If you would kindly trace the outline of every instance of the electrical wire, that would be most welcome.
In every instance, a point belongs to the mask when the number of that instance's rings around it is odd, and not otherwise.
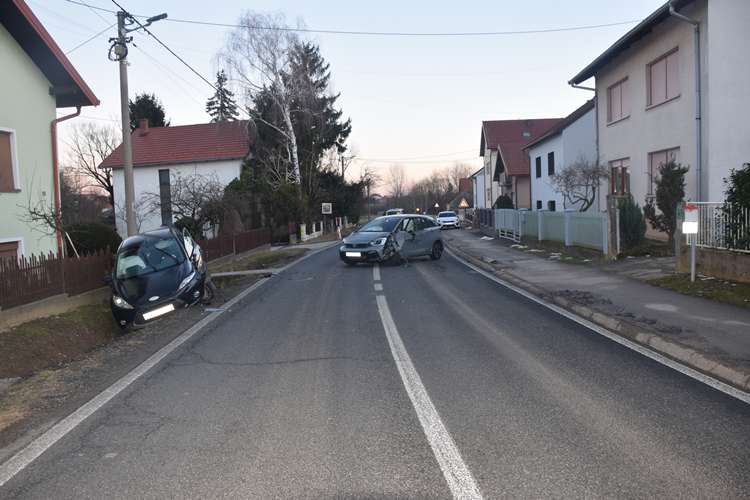
[[[109,26],[99,33],[90,38],[84,42],[65,53],[66,56],[79,48],[105,33],[107,31],[113,27],[118,23],[114,23]]]
[[[307,33],[322,34],[357,35],[372,36],[414,36],[418,37],[423,36],[429,37],[480,36],[497,36],[551,33],[594,29],[617,26],[628,24],[636,24],[643,20],[633,20],[604,24],[576,27],[547,29],[547,30],[508,31],[498,32],[467,32],[443,33],[386,32],[347,31],[337,30],[320,30],[297,28],[269,28],[262,26],[254,27],[258,29],[277,29],[283,31],[287,31]],[[165,21],[172,22],[219,27],[238,28],[243,26],[225,23],[215,23],[168,18]],[[116,11],[95,7],[91,7],[84,3],[73,0],[66,0],[67,2],[86,6],[93,9],[94,8],[110,13],[116,13]],[[138,15],[133,18],[138,17],[147,18],[148,16]],[[123,10],[117,3],[111,0]]]

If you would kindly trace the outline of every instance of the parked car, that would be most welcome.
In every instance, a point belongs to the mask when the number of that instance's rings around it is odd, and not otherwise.
[[[385,215],[399,215],[403,214],[403,209],[401,208],[393,208],[386,211]]]
[[[437,222],[441,229],[451,228],[450,227],[456,228],[460,227],[459,217],[455,212],[451,211],[446,211],[438,213]]]
[[[433,261],[441,258],[444,246],[444,242],[437,223],[430,217],[415,215],[394,215],[380,217],[372,220],[345,238],[339,251],[341,260],[347,264],[353,266],[362,262],[378,262],[399,259],[395,254],[395,243],[400,244],[405,257],[429,256]]]
[[[102,279],[112,287],[110,305],[118,332],[123,333],[132,327],[139,327],[172,314],[178,309],[199,303],[203,299],[213,296],[215,288],[208,277],[200,248],[186,229],[180,232],[173,228],[161,228],[126,238],[119,246],[112,275]]]

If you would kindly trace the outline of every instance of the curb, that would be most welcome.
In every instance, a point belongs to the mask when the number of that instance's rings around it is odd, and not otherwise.
[[[750,392],[750,372],[723,364],[723,360],[708,356],[695,349],[683,345],[670,339],[644,330],[626,322],[621,321],[618,317],[604,313],[571,301],[563,297],[552,295],[537,286],[500,271],[492,264],[479,259],[461,250],[454,245],[446,242],[446,246],[458,257],[490,273],[501,280],[534,294],[619,335],[681,363],[745,391]]]

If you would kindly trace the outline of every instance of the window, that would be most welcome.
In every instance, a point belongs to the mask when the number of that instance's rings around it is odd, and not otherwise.
[[[548,202],[548,210],[553,212],[556,211],[556,202],[553,200],[549,201]]]
[[[649,89],[648,94],[648,106],[652,106],[673,98],[680,94],[679,79],[679,51],[675,50],[647,67],[647,76]]]
[[[548,167],[548,174],[549,176],[553,176],[555,172],[554,165],[554,152],[549,152],[548,155],[547,161]]]
[[[612,122],[629,116],[630,112],[630,103],[629,80],[625,79],[619,83],[609,88],[607,92],[608,96],[608,122]]]
[[[168,169],[158,170],[159,176],[160,202],[161,208],[161,217],[163,226],[168,226],[172,224],[171,198],[170,183],[170,173]]]
[[[537,200],[536,203],[536,210],[542,210],[542,202],[541,200]]]
[[[15,149],[15,135],[13,131],[0,129],[0,191],[14,191],[18,190],[16,183],[17,171]]]
[[[527,131],[523,131],[522,133],[522,137],[525,138],[530,138],[532,137],[531,133]]]
[[[650,175],[649,190],[648,194],[652,195],[655,194],[656,185],[653,179],[655,176],[659,176],[659,166],[667,162],[670,157],[673,156],[676,163],[680,162],[680,148],[674,148],[672,149],[666,150],[649,154],[649,173]]]
[[[610,162],[611,172],[611,193],[616,196],[623,196],[630,193],[630,162],[628,158]]]
[[[8,241],[0,243],[0,261],[7,259],[17,259],[18,257],[19,241]]]
[[[491,199],[491,188],[487,188],[486,190],[487,194],[487,201],[489,202],[493,201]]]
[[[542,172],[541,157],[536,157],[535,161],[536,173],[536,178],[540,178],[542,176]]]

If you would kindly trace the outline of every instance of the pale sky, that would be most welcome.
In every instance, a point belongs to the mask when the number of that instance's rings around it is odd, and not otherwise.
[[[310,30],[356,33],[400,33],[395,35],[324,33],[302,33],[319,45],[321,54],[330,65],[334,92],[341,94],[337,105],[353,122],[348,144],[359,149],[358,164],[368,163],[384,174],[391,163],[402,163],[412,181],[460,160],[481,168],[479,153],[482,120],[564,117],[593,96],[593,92],[573,89],[566,83],[642,19],[664,4],[665,0],[602,1],[592,0],[481,1],[477,0],[417,2],[387,0],[374,3],[343,1],[275,0],[238,1],[216,0],[212,2],[117,0],[132,15],[150,17],[166,12],[170,18],[155,23],[148,29],[204,78],[214,84],[217,67],[213,58],[231,28],[198,23],[235,24],[245,8],[251,7],[257,12],[283,11],[291,25],[299,16]],[[82,119],[119,120],[119,73],[117,64],[108,60],[109,38],[116,36],[116,12],[119,8],[110,0],[25,0],[102,103],[98,108],[83,108]],[[146,33],[134,32],[128,58],[130,99],[143,91],[160,97],[172,126],[209,122],[204,103],[215,91]],[[537,33],[466,36],[461,33],[533,32]],[[358,177],[357,164],[347,171],[347,178]],[[65,139],[65,127],[80,118],[63,123],[60,135]],[[572,28],[626,24],[578,30]],[[58,111],[58,115],[70,114],[68,109]]]

